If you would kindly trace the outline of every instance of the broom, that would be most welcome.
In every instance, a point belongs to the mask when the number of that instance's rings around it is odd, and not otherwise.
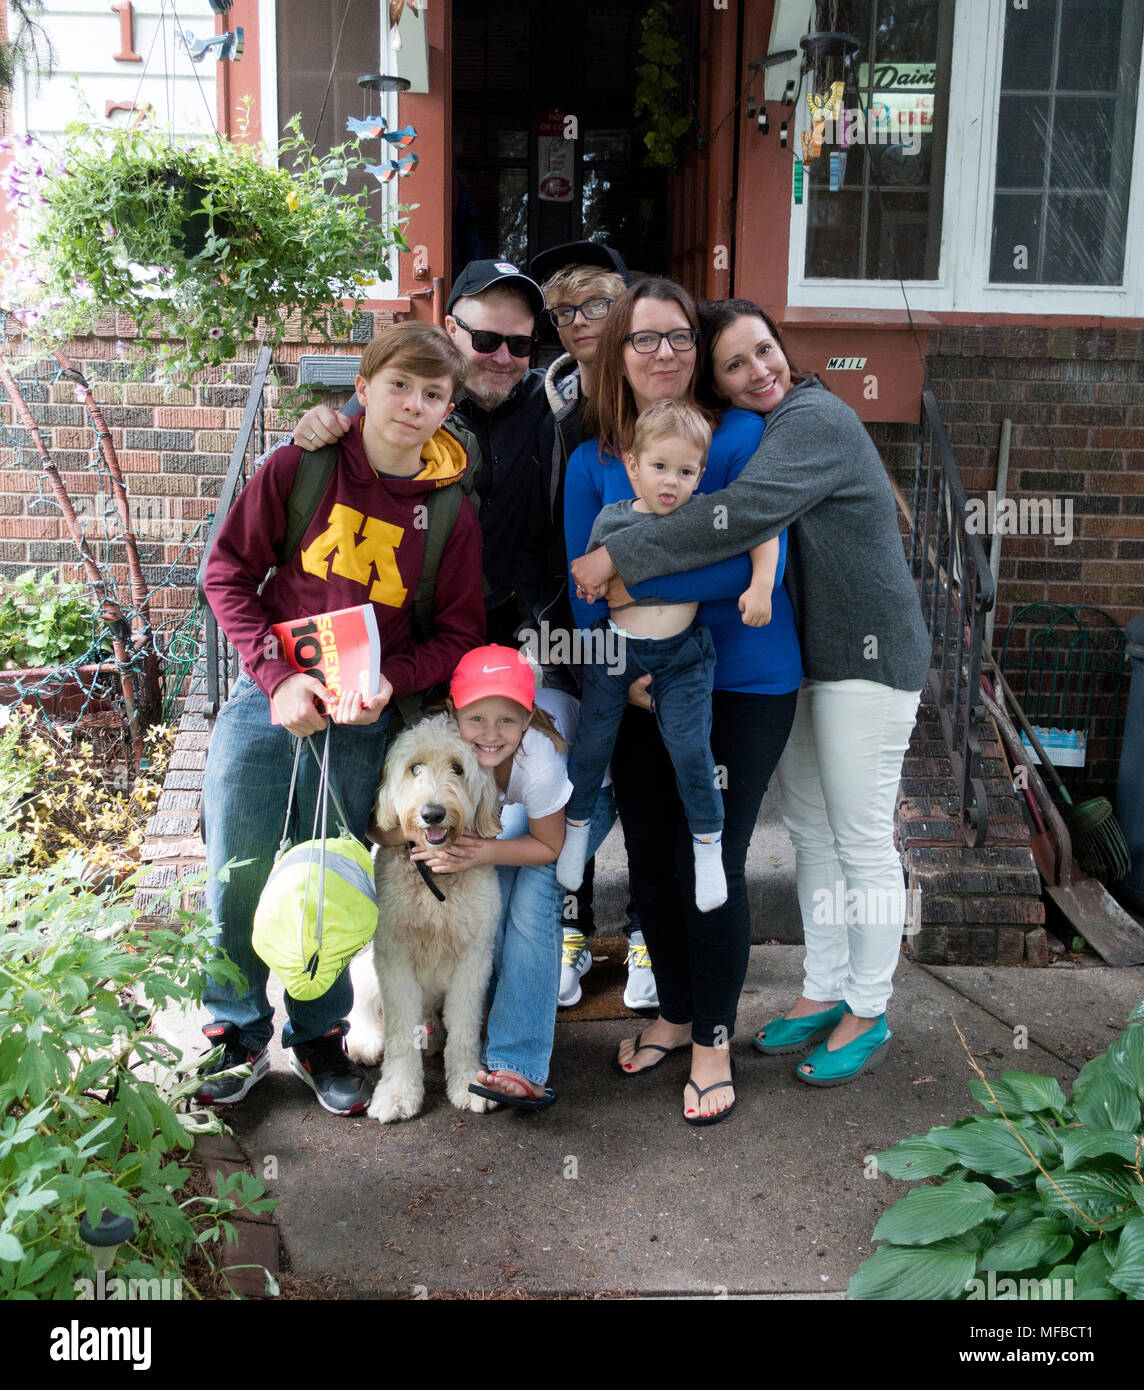
[[[1062,803],[1062,813],[1070,832],[1076,860],[1087,873],[1106,882],[1116,882],[1127,874],[1131,864],[1128,846],[1108,798],[1091,798],[1079,803],[1074,803],[1058,772],[1049,759],[1028,719],[996,663],[989,654],[983,652],[983,660],[996,680],[1015,716],[1040,761],[1041,771],[1055,790]]]

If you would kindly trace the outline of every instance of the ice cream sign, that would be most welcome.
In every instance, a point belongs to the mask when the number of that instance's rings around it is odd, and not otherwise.
[[[541,201],[568,202],[573,201],[574,187],[574,173],[575,137],[569,138],[569,132],[575,128],[575,121],[560,109],[552,108],[542,116],[539,127],[538,150],[538,195]]]

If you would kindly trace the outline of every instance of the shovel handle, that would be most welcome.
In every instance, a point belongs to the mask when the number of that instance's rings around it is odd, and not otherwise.
[[[1007,714],[1003,712],[987,692],[983,691],[983,698],[987,709],[997,725],[998,731],[1016,767],[1024,767],[1026,774],[1026,794],[1031,793],[1046,821],[1057,844],[1058,854],[1058,886],[1072,885],[1072,852],[1071,837],[1058,808],[1041,779],[1037,768],[1028,761],[1028,754]]]
[[[1020,725],[1049,779],[1068,807],[1072,806],[1072,800],[1059,774],[1046,753],[1026,715],[1000,669],[990,654],[983,652],[983,664],[987,664],[991,676],[996,679],[1017,721]]]

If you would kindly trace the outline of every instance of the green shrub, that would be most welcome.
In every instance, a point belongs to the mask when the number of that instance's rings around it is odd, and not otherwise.
[[[0,669],[34,668],[66,664],[88,656],[97,661],[103,659],[102,629],[85,586],[77,583],[62,583],[57,574],[37,578],[35,571],[28,571],[14,579],[0,579]]]
[[[71,1299],[93,1274],[91,1257],[78,1232],[82,1217],[97,1225],[104,1210],[131,1217],[136,1228],[109,1274],[127,1280],[179,1279],[193,1298],[184,1265],[194,1245],[207,1249],[235,1234],[226,1216],[240,1205],[269,1210],[260,1181],[244,1174],[213,1199],[179,1199],[189,1173],[181,1162],[196,1132],[218,1132],[223,1126],[214,1118],[178,1113],[177,1107],[197,1089],[196,1062],[186,1063],[174,1047],[148,1031],[151,1011],[200,1002],[205,976],[238,982],[241,976],[230,962],[212,962],[206,914],[185,912],[172,898],[171,929],[142,931],[130,908],[131,883],[97,892],[81,879],[81,861],[75,856],[29,876],[18,872],[0,880],[0,904],[7,927],[0,935],[0,1299]]]
[[[859,1299],[979,1299],[1006,1278],[1004,1297],[1070,1297],[1080,1300],[1144,1299],[1144,1188],[1142,1112],[1144,1097],[1144,1006],[1134,1009],[1127,1028],[1105,1052],[1082,1067],[1067,1098],[1055,1078],[1005,1070],[999,1080],[974,1079],[968,1088],[986,1112],[911,1138],[875,1157],[880,1172],[899,1180],[940,1179],[940,1185],[916,1188],[881,1216],[873,1236],[886,1242],[860,1266],[849,1284],[848,1297]]]

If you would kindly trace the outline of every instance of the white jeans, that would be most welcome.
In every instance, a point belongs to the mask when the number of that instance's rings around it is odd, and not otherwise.
[[[905,913],[905,889],[899,856],[893,842],[893,818],[902,765],[921,695],[862,679],[828,682],[806,680],[800,690],[792,732],[776,771],[784,798],[784,818],[796,852],[797,887],[806,947],[804,996],[815,1001],[844,1000],[857,1017],[877,1017],[885,1011],[898,958]]]

